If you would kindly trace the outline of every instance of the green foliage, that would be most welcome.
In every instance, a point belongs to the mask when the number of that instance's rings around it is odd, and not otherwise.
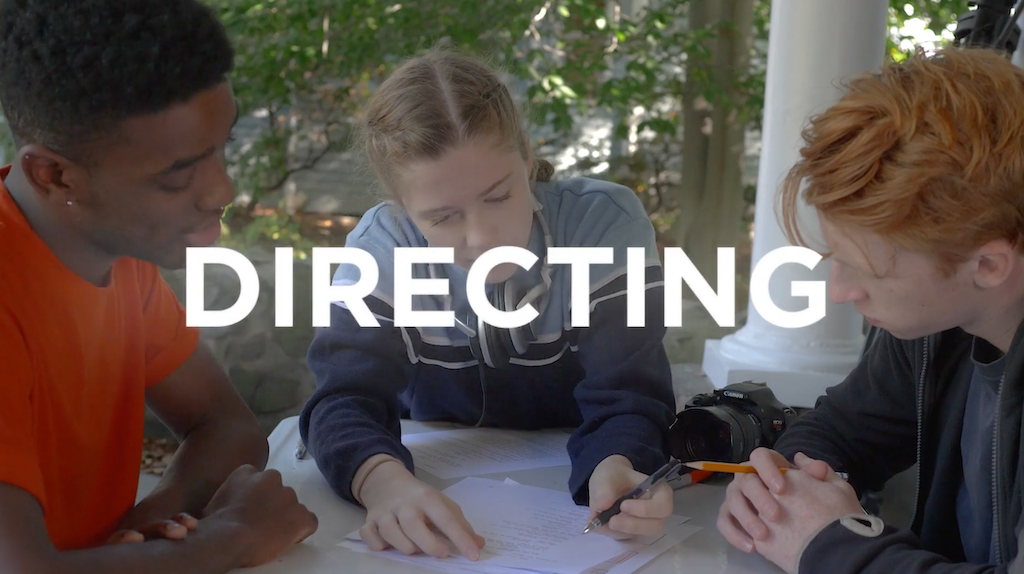
[[[222,235],[219,245],[225,247],[241,250],[250,245],[266,241],[293,247],[295,257],[299,259],[307,259],[311,254],[311,249],[316,245],[308,238],[302,236],[299,222],[282,212],[276,212],[266,215],[262,215],[254,218],[238,232],[232,232],[226,225],[222,225]]]
[[[925,29],[936,35],[944,37],[944,41],[938,42],[940,46],[947,44],[952,37],[951,31],[955,29],[957,21],[960,15],[967,13],[969,9],[969,0],[890,0],[890,25],[892,32],[888,41],[887,50],[889,57],[898,62],[910,56],[917,47],[913,45],[914,38],[904,36],[899,32],[911,19],[919,19],[925,22]],[[908,48],[904,48],[900,45],[908,39],[912,45]]]
[[[601,176],[625,184],[640,193],[659,228],[671,226],[673,195],[679,193],[672,175],[679,170],[687,98],[701,98],[707,107],[737,111],[735,121],[752,129],[759,129],[763,106],[770,0],[754,0],[754,29],[746,32],[753,38],[749,64],[736,70],[717,66],[714,39],[733,24],[728,20],[694,28],[690,23],[690,0],[660,0],[635,13],[618,12],[594,2],[562,0],[541,16],[531,30],[537,41],[524,49],[524,77],[530,82],[527,93],[534,123],[545,125],[566,140],[580,121],[598,114],[613,118],[612,133],[615,139],[633,142],[623,156],[613,156]],[[574,169],[580,173],[596,167],[600,160],[579,160]]]
[[[230,169],[239,192],[252,198],[248,209],[236,210],[232,215],[251,222],[244,233],[231,235],[231,241],[295,242],[299,229],[284,215],[252,217],[257,200],[282,187],[292,173],[312,167],[329,153],[349,147],[361,110],[376,85],[405,58],[437,46],[449,46],[486,58],[517,80],[534,124],[545,126],[554,141],[568,140],[582,119],[601,113],[615,119],[614,137],[634,139],[634,146],[604,176],[626,182],[642,193],[650,192],[652,212],[665,201],[660,186],[666,173],[676,169],[683,126],[684,93],[703,98],[709,105],[735,109],[742,125],[759,130],[762,113],[771,0],[756,0],[753,39],[749,65],[726,78],[715,74],[713,40],[729,22],[696,29],[689,27],[690,0],[650,0],[648,8],[636,14],[623,13],[612,0],[418,0],[414,2],[367,0],[207,0],[219,14],[236,44],[237,56],[232,82],[243,115],[253,115],[258,123],[233,152]],[[912,18],[925,18],[928,29],[940,34],[968,9],[967,0],[892,0],[889,23],[894,32]],[[10,159],[14,152],[7,129],[0,129],[0,147]],[[895,36],[888,47],[893,58],[905,57]],[[659,213],[654,216],[671,222],[671,214]],[[593,166],[582,162],[578,168],[585,170]]]
[[[958,17],[969,11],[969,0],[891,0],[890,5],[892,12],[892,21],[895,26],[903,27],[909,19],[915,18],[924,20],[927,24],[927,29],[936,34],[940,34],[947,28],[956,24]]]
[[[427,0],[408,3],[361,0],[208,0],[220,15],[235,42],[237,53],[233,84],[243,115],[254,114],[261,120],[257,133],[233,153],[232,174],[240,193],[251,198],[248,207],[237,214],[246,219],[262,197],[283,187],[290,175],[315,166],[324,156],[349,147],[358,115],[375,85],[405,58],[437,46],[453,46],[503,64],[511,60],[515,38],[522,35],[538,2],[526,0]],[[277,226],[252,223],[245,235],[279,241],[284,235]]]

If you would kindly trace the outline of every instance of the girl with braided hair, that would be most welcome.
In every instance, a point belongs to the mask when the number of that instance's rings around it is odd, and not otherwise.
[[[318,387],[300,416],[300,432],[306,447],[338,496],[367,508],[368,519],[360,534],[371,548],[446,556],[450,548],[427,528],[433,524],[466,556],[475,560],[483,543],[454,502],[414,477],[412,455],[401,443],[400,419],[407,418],[516,429],[573,428],[567,447],[572,466],[568,489],[577,504],[588,504],[594,513],[607,508],[669,459],[667,433],[676,412],[669,365],[664,347],[662,272],[651,221],[633,190],[591,178],[555,179],[551,163],[535,159],[519,112],[507,87],[492,69],[475,59],[444,50],[406,61],[376,91],[366,111],[362,133],[366,154],[386,199],[365,214],[345,243],[372,254],[380,274],[375,289],[363,302],[381,326],[365,329],[344,301],[332,306],[330,327],[320,329],[308,354]],[[416,311],[451,311],[456,320],[449,328],[396,326],[395,249],[413,247],[452,248],[452,262],[412,265],[412,279],[447,278],[449,295],[418,295],[411,300]],[[467,299],[467,280],[474,261],[492,249],[510,246],[526,249],[538,257],[529,269],[512,264],[497,264],[486,277],[487,299],[497,310],[511,311],[531,304],[538,314],[527,326],[505,329],[480,320]],[[552,247],[604,247],[614,257],[589,267],[589,326],[574,326],[570,266],[551,264],[545,257]],[[661,485],[648,500],[629,500],[601,531],[615,538],[659,532],[672,509],[671,488]],[[626,326],[626,252],[630,246],[644,251],[645,329]],[[342,264],[334,276],[334,285],[352,285],[360,279],[358,266]]]

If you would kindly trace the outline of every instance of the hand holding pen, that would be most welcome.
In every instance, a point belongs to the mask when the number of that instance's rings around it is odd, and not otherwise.
[[[624,538],[633,535],[651,535],[660,532],[673,509],[672,490],[666,482],[676,474],[681,467],[681,463],[673,459],[659,470],[648,476],[635,471],[628,459],[614,454],[597,466],[591,478],[590,485],[592,520],[584,532],[589,532],[607,526],[606,533],[614,538]]]

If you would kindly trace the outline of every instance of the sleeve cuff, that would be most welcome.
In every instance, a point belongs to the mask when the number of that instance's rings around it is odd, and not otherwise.
[[[864,513],[856,513],[843,516],[822,527],[809,538],[797,556],[798,573],[835,572],[861,572],[877,554],[877,549],[868,548],[865,544],[879,537],[888,530],[881,518]]]
[[[373,457],[392,457],[402,463],[410,473],[415,474],[415,469],[410,452],[399,443],[395,444],[386,437],[380,437],[376,440],[371,439],[349,458],[345,456],[345,448],[334,448],[329,444],[318,444],[314,439],[311,443],[309,450],[332,489],[338,496],[351,503],[361,506],[361,502],[354,496],[353,489],[359,468]],[[364,485],[360,483],[360,488]]]
[[[194,328],[187,328],[179,338],[157,355],[151,358],[146,365],[146,388],[152,387],[165,379],[173,373],[193,355],[199,343],[199,331]]]
[[[354,500],[359,504],[364,506],[360,493],[367,478],[376,468],[382,464],[390,462],[396,462],[405,466],[403,461],[387,453],[379,453],[369,457],[362,463],[358,467],[352,481],[352,485],[350,489]]]
[[[575,436],[570,439],[570,455],[574,454],[569,482],[570,490],[575,502],[582,505],[589,503],[589,495],[588,482],[594,468],[609,456],[618,454],[628,459],[636,471],[648,475],[654,472],[667,462],[668,455],[663,448],[665,443],[663,435],[649,418],[638,415],[618,415],[609,419],[588,435]]]

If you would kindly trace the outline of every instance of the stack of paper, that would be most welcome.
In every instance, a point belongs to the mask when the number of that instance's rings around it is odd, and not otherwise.
[[[378,554],[404,562],[447,572],[497,574],[522,574],[526,571],[548,574],[627,574],[636,570],[700,529],[684,524],[689,518],[671,516],[662,535],[618,541],[597,533],[581,534],[589,518],[589,508],[575,505],[568,493],[518,484],[510,480],[498,481],[473,477],[465,479],[442,492],[458,504],[477,533],[487,540],[478,561],[467,560],[452,546],[451,557],[442,560],[426,555],[407,556],[392,548]],[[372,553],[356,532],[350,533],[340,545],[355,551]]]
[[[566,449],[567,433],[553,430],[537,431],[521,431],[484,428],[466,428],[413,434],[403,436],[403,444],[410,450],[417,468],[443,479],[494,473],[502,473],[528,469],[555,467],[570,464]]]

